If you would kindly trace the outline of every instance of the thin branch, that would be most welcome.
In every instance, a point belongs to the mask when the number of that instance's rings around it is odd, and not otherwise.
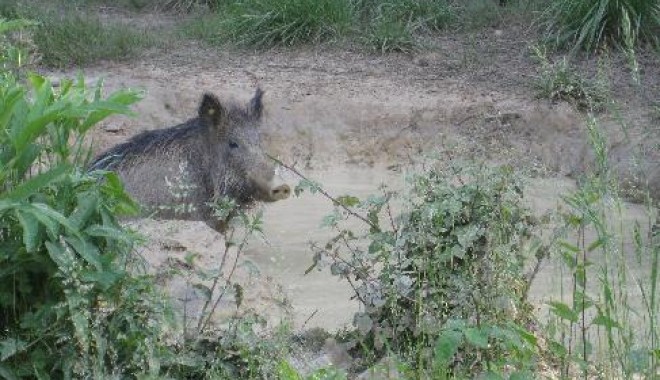
[[[370,221],[365,217],[359,214],[352,210],[325,191],[322,187],[316,187],[318,192],[333,202],[333,204],[340,207],[350,215],[354,217],[359,219],[367,224],[372,228],[380,232],[380,227]],[[302,179],[307,181],[311,183],[315,183],[292,166],[286,164],[280,160],[272,156],[267,154],[268,157],[277,163],[281,166],[290,171]]]

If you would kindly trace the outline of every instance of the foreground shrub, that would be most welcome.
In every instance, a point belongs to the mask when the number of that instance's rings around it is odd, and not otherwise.
[[[339,230],[337,236],[323,246],[315,246],[315,267],[329,265],[331,273],[349,282],[365,311],[355,314],[354,322],[360,334],[363,349],[378,355],[393,350],[425,376],[442,377],[452,374],[469,377],[490,371],[498,372],[507,367],[523,374],[534,369],[538,355],[535,338],[526,328],[533,320],[526,296],[529,279],[523,273],[528,259],[535,254],[543,257],[540,241],[534,237],[534,225],[529,211],[523,206],[521,186],[509,170],[467,166],[433,169],[414,175],[410,182],[411,192],[404,197],[403,215],[396,221],[392,216],[392,193],[384,192],[382,196],[371,197],[363,201],[350,196],[336,198],[337,210],[325,220],[327,224]],[[359,217],[370,231],[365,234],[341,227],[340,222],[347,217]],[[318,186],[304,181],[302,186],[318,192]],[[366,217],[354,212],[355,208],[364,210]]]

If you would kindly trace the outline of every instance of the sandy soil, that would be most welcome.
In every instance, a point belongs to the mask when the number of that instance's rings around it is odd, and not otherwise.
[[[107,121],[91,134],[99,151],[105,149],[143,130],[171,126],[194,116],[203,90],[224,96],[247,100],[258,84],[266,91],[266,149],[324,184],[331,193],[362,195],[376,193],[381,182],[400,189],[404,171],[433,151],[451,152],[454,157],[512,164],[531,177],[529,203],[540,212],[557,204],[560,194],[573,186],[573,179],[593,164],[585,126],[586,117],[569,106],[535,99],[531,84],[536,74],[523,31],[514,26],[499,33],[489,30],[470,39],[446,36],[438,39],[434,53],[379,56],[322,48],[293,51],[271,51],[256,53],[220,51],[195,45],[173,47],[167,52],[146,52],[142,58],[132,63],[110,63],[83,69],[90,82],[103,77],[108,91],[125,87],[144,89],[145,99],[135,106],[136,118],[118,117]],[[306,195],[265,207],[265,240],[254,239],[245,253],[234,279],[246,284],[243,308],[267,314],[272,320],[284,319],[292,311],[294,326],[337,328],[351,322],[351,312],[358,307],[350,298],[350,288],[325,273],[302,274],[312,261],[308,241],[324,241],[332,232],[318,228],[322,217],[332,206],[317,196]],[[635,91],[624,79],[625,70],[613,69],[613,83],[621,89],[616,93],[627,128],[625,134],[615,116],[605,116],[601,123],[608,136],[611,162],[620,170],[622,179],[634,179],[643,171],[657,197],[660,192],[660,159],[657,139],[649,139],[649,127],[652,123],[648,94],[658,90],[659,67],[651,64],[643,66],[650,81],[646,92]],[[202,306],[184,279],[171,277],[167,268],[185,265],[186,254],[199,253],[198,263],[205,268],[217,267],[222,260],[225,240],[201,223],[142,221],[132,225],[147,236],[149,243],[140,251],[166,284],[192,315]],[[547,274],[536,284],[532,294],[539,302],[549,295],[545,289],[552,276]],[[644,217],[643,207],[627,205],[629,218]],[[293,185],[297,180],[293,175],[283,173]],[[72,72],[50,72],[57,78]],[[255,267],[261,274],[255,278]]]

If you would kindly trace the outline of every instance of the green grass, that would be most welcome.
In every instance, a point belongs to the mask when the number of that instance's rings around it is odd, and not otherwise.
[[[382,53],[395,52],[411,52],[422,47],[417,37],[421,34],[435,32],[444,28],[452,21],[453,15],[452,10],[445,1],[413,0],[385,1],[364,0],[358,3],[357,11],[359,12],[362,23],[359,40],[368,48]]]
[[[539,62],[541,66],[539,76],[535,83],[537,93],[537,97],[548,99],[554,102],[560,101],[564,101],[572,104],[582,111],[603,111],[611,101],[611,97],[608,85],[604,80],[594,80],[586,79],[571,65],[566,57],[564,57],[556,62],[552,62],[547,58],[546,53],[537,47],[534,50],[535,57]]]
[[[348,0],[256,0],[254,1],[237,1],[230,4],[219,12],[221,31],[220,36],[240,45],[244,45],[260,47],[281,46],[288,46],[329,41],[346,34],[356,20],[352,2]]]
[[[141,27],[125,24],[120,22],[103,20],[90,10],[65,5],[52,7],[46,4],[28,6],[24,4],[10,5],[6,2],[0,5],[0,13],[7,18],[14,18],[18,17],[36,21],[39,25],[33,32],[32,37],[42,64],[51,67],[85,66],[105,60],[120,61],[138,56],[143,50],[159,45],[163,42],[156,34]]]
[[[604,44],[610,44],[621,47],[630,48],[644,42],[650,43],[657,46],[660,41],[660,3],[655,0],[558,0],[551,3],[544,15],[550,40],[554,41],[558,46],[582,49],[592,53],[600,46]]]

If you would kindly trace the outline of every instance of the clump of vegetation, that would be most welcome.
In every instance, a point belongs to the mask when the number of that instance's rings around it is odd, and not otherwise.
[[[88,172],[85,168],[91,152],[84,142],[86,133],[101,120],[116,113],[129,113],[129,106],[141,98],[139,93],[122,90],[103,98],[101,84],[89,90],[81,76],[77,81],[63,80],[55,89],[45,77],[21,71],[20,59],[25,56],[2,35],[0,83],[0,190],[0,301],[0,374],[7,378],[106,378],[113,377],[187,378],[191,377],[250,378],[261,377],[273,372],[284,350],[256,331],[264,321],[255,313],[231,316],[220,327],[212,317],[217,312],[220,299],[231,294],[240,308],[240,286],[222,273],[231,262],[222,263],[216,272],[206,271],[205,283],[194,284],[207,297],[194,330],[177,318],[168,298],[156,286],[153,276],[144,274],[142,260],[135,254],[136,236],[122,227],[117,217],[136,212],[136,206],[125,191],[117,174],[104,171]],[[236,245],[242,250],[250,234],[260,228],[260,218],[238,213],[239,228],[245,227],[245,235],[238,243],[228,236],[227,249]],[[0,23],[1,31],[15,31],[30,24],[14,21]]]
[[[636,46],[641,43],[647,42],[657,46],[660,41],[660,6],[656,0],[560,0],[552,2],[544,14],[545,20],[550,38],[558,45],[562,47],[568,46],[593,52],[599,47],[605,44],[628,48]]]
[[[143,28],[132,25],[104,20],[90,10],[83,8],[76,8],[70,5],[55,6],[44,4],[30,6],[20,3],[10,5],[4,3],[0,9],[0,15],[10,19],[27,19],[32,20],[38,24],[31,34],[32,40],[38,50],[42,65],[53,67],[66,67],[74,65],[87,65],[104,60],[122,60],[134,57],[147,48],[156,46],[159,42],[153,33],[149,33]]]
[[[631,223],[625,222],[627,210],[618,194],[607,159],[608,155],[606,139],[595,118],[589,117],[587,129],[595,158],[595,169],[585,175],[580,187],[564,196],[565,208],[557,212],[560,227],[556,249],[558,264],[558,276],[562,284],[558,297],[550,302],[550,318],[545,329],[553,339],[550,347],[556,357],[560,358],[559,369],[563,377],[589,377],[595,375],[605,378],[655,378],[660,370],[658,330],[658,316],[660,312],[657,289],[660,284],[660,236],[657,231],[659,214],[649,197],[645,206],[646,219],[639,219]]]
[[[41,76],[29,73],[26,84],[20,82],[13,71],[3,71],[0,77],[1,132],[0,209],[1,250],[0,261],[4,269],[0,275],[0,346],[3,375],[11,377],[96,377],[104,374],[149,371],[154,368],[149,361],[167,324],[161,321],[167,310],[149,281],[129,275],[125,268],[133,259],[131,251],[134,238],[119,226],[116,217],[135,209],[116,176],[110,173],[102,174],[102,181],[81,171],[89,152],[83,147],[84,134],[101,119],[116,113],[128,113],[128,106],[139,99],[139,93],[121,90],[102,99],[100,86],[90,93],[83,80],[62,82],[57,91]],[[11,60],[13,56],[4,55],[3,60]],[[2,28],[16,25],[2,23]]]
[[[452,18],[452,11],[447,3],[442,1],[419,0],[409,0],[385,2],[379,2],[364,0],[359,3],[358,9],[366,29],[365,35],[362,39],[365,45],[381,53],[394,52],[411,52],[420,46],[415,35],[422,33],[434,32],[442,29],[448,25]]]
[[[534,237],[535,226],[530,213],[522,204],[522,186],[508,169],[456,165],[446,169],[433,169],[414,175],[410,182],[412,190],[404,199],[404,214],[395,220],[391,208],[393,193],[384,190],[382,195],[362,200],[349,196],[333,199],[338,209],[324,221],[339,233],[325,245],[314,245],[314,266],[320,268],[329,265],[331,273],[351,284],[364,310],[353,317],[363,350],[377,356],[393,351],[420,374],[436,378],[452,375],[469,377],[492,372],[501,374],[505,367],[520,374],[531,373],[540,357],[536,337],[526,328],[535,320],[525,297],[530,279],[523,274],[530,257],[542,258],[545,252],[539,239]],[[368,231],[365,235],[342,227],[341,221],[355,216],[366,224]],[[318,185],[304,180],[297,190],[320,191]]]
[[[259,0],[255,1],[236,1],[227,5],[216,17],[221,17],[220,30],[222,36],[238,44],[260,47],[281,46],[290,46],[327,41],[342,35],[353,25],[355,13],[352,2],[347,0],[324,0],[320,1],[310,0]]]
[[[556,62],[550,62],[545,53],[538,47],[534,49],[535,58],[541,63],[540,75],[535,84],[539,98],[545,98],[554,102],[563,101],[573,104],[580,110],[593,111],[600,111],[604,109],[610,101],[609,88],[605,81],[593,80],[587,80],[572,67],[566,57]]]

